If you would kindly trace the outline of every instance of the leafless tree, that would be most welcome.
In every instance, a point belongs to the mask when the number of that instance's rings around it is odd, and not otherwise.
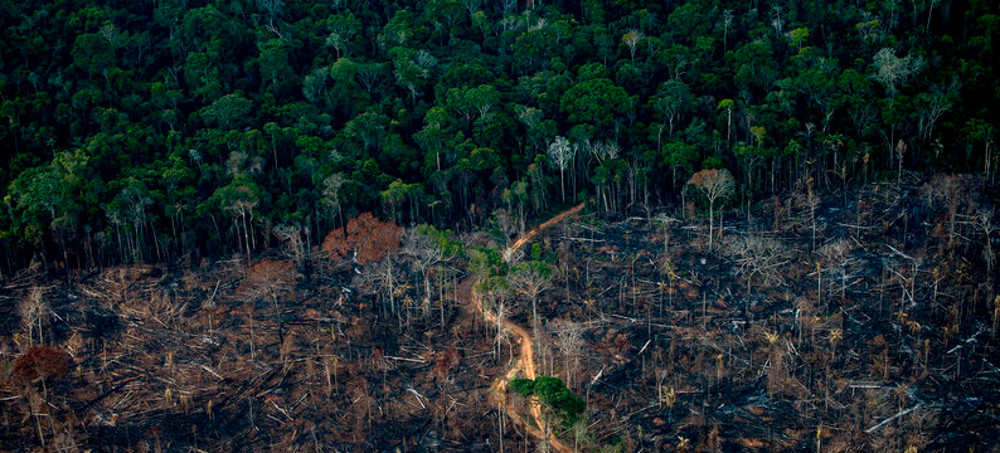
[[[253,193],[243,185],[236,189],[247,197],[244,199],[237,199],[225,206],[225,211],[231,214],[233,218],[233,223],[237,233],[238,246],[242,243],[246,252],[245,259],[250,260],[251,244],[252,241],[255,248],[255,238],[254,233],[250,230],[254,222],[254,211],[259,201]],[[240,240],[240,228],[242,224],[242,240]]]
[[[323,180],[321,203],[325,210],[331,221],[335,221],[336,217],[341,213],[341,202],[340,197],[345,179],[342,173],[335,173]]]
[[[735,187],[735,181],[731,173],[725,169],[706,169],[694,174],[688,183],[701,191],[709,201],[710,226],[709,237],[709,248],[712,248],[714,232],[714,208],[716,201],[729,196],[733,191]]]
[[[285,243],[289,257],[298,265],[302,263],[305,257],[306,245],[303,239],[303,228],[298,225],[290,224],[285,223],[276,227],[271,231],[278,239]]]
[[[959,93],[961,85],[957,78],[953,82],[947,85],[934,85],[929,93],[917,96],[917,100],[922,100],[922,108],[919,109],[918,126],[919,134],[923,140],[929,142],[933,135],[934,126],[944,113],[950,110]]]
[[[529,261],[517,266],[514,273],[510,276],[511,282],[515,290],[522,295],[527,297],[531,300],[532,312],[532,328],[537,334],[538,326],[537,301],[540,294],[549,288],[551,284],[551,269],[546,263],[537,261]]]
[[[378,82],[385,63],[367,63],[365,64],[359,64],[357,67],[356,76],[359,82],[364,88],[366,92],[370,93],[374,85]]]
[[[782,267],[790,261],[790,249],[779,240],[768,238],[753,234],[726,239],[723,243],[723,249],[734,258],[737,264],[737,272],[743,275],[746,280],[746,310],[749,317],[749,309],[754,277],[759,276],[763,285],[771,285],[783,282],[782,273]]]
[[[873,76],[874,79],[885,86],[886,92],[891,96],[895,96],[899,86],[907,81],[921,70],[924,64],[923,59],[917,56],[909,55],[902,57],[897,57],[894,49],[890,48],[883,48],[876,53],[873,60],[873,64],[876,70]]]
[[[941,201],[945,206],[948,213],[948,247],[953,246],[956,235],[956,228],[958,216],[962,211],[974,209],[974,194],[977,192],[974,181],[959,175],[935,174],[930,181],[920,189],[928,199],[928,204],[934,201]]]
[[[481,295],[482,299],[492,313],[495,320],[494,357],[499,357],[501,346],[509,340],[509,334],[503,326],[504,321],[508,313],[506,292],[502,290],[493,290]]]
[[[444,252],[432,242],[430,238],[414,229],[409,229],[404,234],[402,239],[403,243],[401,253],[409,258],[414,267],[422,277],[424,290],[424,304],[429,305],[432,292],[430,273],[434,266],[441,262],[444,258]]]
[[[494,210],[493,217],[494,220],[504,234],[506,238],[510,238],[524,232],[525,228],[525,221],[524,216],[519,214],[513,210],[504,208],[499,208]]]
[[[851,256],[851,252],[857,247],[853,240],[843,238],[830,241],[822,246],[817,250],[820,260],[820,272],[824,269],[836,269],[839,274],[837,278],[841,281],[840,289],[841,297],[845,296],[848,281],[852,272],[857,266],[857,260]]]
[[[33,287],[30,292],[20,303],[18,307],[22,325],[25,331],[27,341],[26,350],[35,344],[36,328],[38,340],[37,344],[44,344],[44,334],[43,325],[48,317],[50,312],[49,304],[45,296],[45,289],[37,287]]]
[[[562,201],[565,201],[565,193],[564,172],[574,160],[575,154],[577,148],[571,145],[568,139],[558,135],[548,146],[547,150],[547,154],[552,164],[558,168],[560,172],[560,182]]]
[[[478,11],[479,11],[483,4],[483,0],[462,0],[461,2],[469,14],[470,18]]]
[[[731,9],[727,9],[723,11],[724,42],[724,51],[727,50],[728,32],[729,29],[732,25],[734,17],[733,10]]]
[[[806,180],[807,195],[806,193],[806,202],[810,217],[812,235],[811,250],[815,250],[817,246],[817,239],[819,226],[817,219],[817,211],[819,207],[820,199],[813,188],[814,181],[811,177]]]
[[[554,324],[556,336],[560,344],[560,351],[562,356],[566,385],[570,388],[575,388],[577,383],[577,375],[579,371],[580,360],[583,354],[585,344],[582,335],[584,331],[583,324],[566,319],[556,321]]]
[[[624,34],[621,39],[624,44],[629,48],[630,52],[631,59],[634,63],[635,52],[638,44],[644,37],[642,33],[638,31],[633,29]]]
[[[993,221],[994,214],[993,210],[981,209],[977,215],[978,225],[982,231],[985,239],[984,257],[987,265],[986,276],[993,276],[993,264],[994,256],[992,246],[992,237],[994,232],[998,230],[998,226]]]
[[[388,300],[390,312],[397,315],[399,324],[402,325],[402,312],[397,305],[396,295],[398,283],[397,268],[395,261],[395,255],[387,255],[382,259],[363,268],[357,278],[361,286],[368,286],[384,292],[386,300]]]

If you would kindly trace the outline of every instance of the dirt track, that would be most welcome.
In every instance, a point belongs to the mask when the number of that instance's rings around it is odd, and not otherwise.
[[[534,344],[529,331],[505,318],[502,323],[504,328],[520,340],[520,357],[504,376],[497,378],[491,386],[491,396],[504,407],[507,415],[518,425],[533,436],[540,440],[545,440],[545,433],[539,429],[526,423],[524,417],[517,412],[516,408],[506,405],[506,388],[509,381],[520,373],[527,379],[533,379],[537,376],[534,355]],[[584,206],[583,202],[561,213],[532,229],[513,242],[504,252],[503,256],[505,260],[540,232],[579,212]],[[473,284],[472,287],[470,301],[474,310],[482,312],[487,322],[496,323],[497,319],[495,314],[483,308],[481,300]],[[551,448],[555,451],[562,453],[573,453],[573,449],[565,445],[558,438],[552,437],[547,440]],[[533,420],[538,421],[542,420],[541,405],[536,401],[531,406],[530,412]]]

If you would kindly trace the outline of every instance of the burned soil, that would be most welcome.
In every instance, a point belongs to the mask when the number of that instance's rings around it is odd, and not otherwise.
[[[590,215],[542,239],[560,272],[541,309],[551,336],[539,345],[540,355],[553,357],[544,373],[568,376],[575,390],[589,396],[588,451],[618,439],[627,451],[924,451],[989,450],[999,448],[998,412],[1000,375],[997,334],[1000,299],[997,294],[995,199],[972,178],[942,176],[907,186],[880,184],[822,199],[803,192],[764,201],[750,212],[728,212],[719,235],[710,247],[703,219],[681,219],[664,215],[609,219]],[[568,345],[573,354],[566,354],[560,335],[584,346]],[[567,325],[579,332],[566,336]]]
[[[31,269],[3,281],[1,335],[0,451],[499,451],[535,451],[540,441],[504,417],[508,410],[523,416],[532,402],[510,393],[502,405],[491,399],[490,388],[519,358],[515,339],[485,321],[479,309],[490,310],[532,332],[538,374],[559,377],[588,407],[576,423],[566,423],[553,411],[524,423],[548,426],[563,444],[581,451],[940,451],[999,449],[1000,371],[997,351],[1000,304],[998,295],[996,194],[973,178],[942,176],[909,184],[877,184],[820,197],[801,191],[763,201],[749,210],[726,210],[711,242],[706,214],[682,208],[619,218],[588,211],[545,230],[502,262],[488,258],[508,245],[503,236],[469,235],[459,238],[464,252],[451,257],[424,253],[429,245],[404,234],[401,248],[362,265],[314,251],[300,255],[278,248],[265,257],[165,267],[133,266],[53,277]],[[473,283],[484,294],[482,307],[469,307]]]

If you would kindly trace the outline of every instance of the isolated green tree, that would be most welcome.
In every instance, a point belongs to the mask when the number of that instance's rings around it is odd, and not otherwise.
[[[584,401],[567,388],[561,379],[549,376],[540,376],[532,380],[520,378],[511,380],[510,389],[526,398],[537,397],[550,410],[558,416],[563,426],[567,428],[573,425],[579,418],[586,408]]]

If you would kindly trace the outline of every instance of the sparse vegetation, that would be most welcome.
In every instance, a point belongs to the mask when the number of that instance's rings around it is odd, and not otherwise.
[[[869,211],[860,225],[853,206],[824,200],[815,206],[819,247],[812,252],[813,218],[809,211],[777,223],[723,210],[730,231],[718,247],[704,248],[698,239],[709,219],[654,221],[590,213],[532,238],[526,259],[508,264],[484,234],[455,238],[424,228],[406,231],[403,246],[357,266],[311,254],[312,279],[305,279],[292,261],[265,259],[248,266],[241,259],[188,268],[133,267],[82,274],[69,283],[26,273],[3,283],[21,310],[5,323],[3,405],[6,416],[32,422],[7,424],[4,446],[104,445],[122,449],[189,445],[199,449],[254,448],[265,443],[291,449],[384,449],[415,442],[427,448],[458,449],[474,431],[511,452],[545,438],[584,451],[612,448],[796,450],[811,445],[824,451],[920,449],[946,449],[952,444],[995,446],[996,377],[997,277],[986,272],[985,238],[982,217],[996,202],[973,184],[967,200],[957,207],[938,203],[916,185],[877,184],[834,199],[863,200]],[[542,378],[512,380],[509,389],[526,399],[498,405],[491,402],[494,380],[524,360],[503,325],[509,321],[530,327],[536,317],[535,348]],[[546,291],[518,291],[514,281],[527,266],[549,266]],[[544,434],[526,439],[500,421],[509,411]],[[468,304],[473,280],[495,322],[487,323]],[[539,420],[529,414],[533,397],[546,407]],[[347,247],[333,256],[354,256]]]

